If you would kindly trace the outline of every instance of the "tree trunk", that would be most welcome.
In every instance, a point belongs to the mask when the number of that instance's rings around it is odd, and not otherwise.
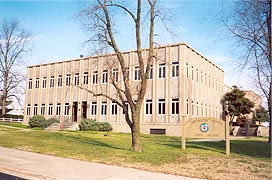
[[[272,131],[272,127],[271,129],[272,123],[272,98],[271,100],[272,96],[271,98],[272,92],[271,93],[272,89],[270,84],[270,89],[268,103],[269,117],[270,115],[269,120],[270,118],[269,129],[269,136],[268,143],[271,144],[272,144],[272,137],[271,139]]]
[[[141,152],[140,137],[140,111],[137,111],[132,114],[132,122],[133,122],[131,130],[132,136],[132,144],[130,150],[133,151]]]

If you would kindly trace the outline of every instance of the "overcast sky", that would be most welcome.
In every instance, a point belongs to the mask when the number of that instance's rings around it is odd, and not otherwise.
[[[237,85],[245,89],[254,89],[247,77],[246,70],[241,75],[237,69],[237,62],[239,55],[232,53],[235,47],[234,43],[230,37],[219,22],[218,17],[223,11],[231,14],[235,1],[207,0],[200,1],[192,0],[164,0],[159,2],[159,4],[170,19],[167,24],[172,33],[168,33],[161,22],[158,20],[155,28],[158,35],[155,40],[161,44],[168,44],[182,42],[186,43],[225,71],[225,83],[230,86]],[[4,1],[0,0],[0,19],[6,17],[13,17],[19,20],[23,26],[31,30],[34,36],[33,49],[31,53],[26,58],[26,66],[31,65],[77,58],[82,54],[86,56],[92,53],[90,49],[83,46],[83,42],[88,38],[87,33],[82,30],[82,27],[75,16],[82,7],[86,6],[85,1]],[[133,34],[128,27],[127,17],[123,17],[122,14],[116,14],[119,21],[117,24],[119,28],[117,35],[119,35],[118,41],[122,50],[131,50],[136,49],[132,40]]]

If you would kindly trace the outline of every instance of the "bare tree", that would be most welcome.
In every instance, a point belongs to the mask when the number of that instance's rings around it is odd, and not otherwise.
[[[140,137],[140,114],[147,87],[147,80],[149,76],[150,68],[153,62],[156,58],[154,51],[154,30],[155,18],[157,15],[155,10],[156,4],[156,0],[148,0],[143,2],[140,0],[137,1],[135,10],[123,4],[108,0],[97,0],[95,5],[80,12],[81,17],[85,17],[84,20],[85,27],[87,27],[90,32],[94,32],[94,36],[89,39],[90,42],[95,42],[102,45],[103,49],[110,47],[114,50],[116,58],[121,70],[122,83],[118,83],[110,75],[111,82],[117,93],[118,97],[113,97],[109,96],[103,92],[97,93],[87,89],[87,91],[91,93],[95,96],[103,96],[117,103],[121,107],[122,107],[125,114],[125,119],[131,130],[132,136],[132,141],[131,150],[141,152]],[[132,82],[129,78],[129,75],[127,69],[127,64],[123,55],[120,50],[119,45],[116,40],[114,29],[115,25],[113,21],[115,12],[123,12],[131,18],[133,23],[133,28],[135,31],[135,42],[137,47],[136,50],[138,62],[140,70],[140,81],[137,86],[137,91],[135,95],[134,91],[135,89],[131,86]],[[148,38],[149,40],[148,57],[144,58],[142,46],[141,27],[144,18],[142,13],[145,6],[148,10],[149,28]]]
[[[230,17],[224,18],[220,18],[225,26],[238,42],[239,49],[241,49],[243,53],[242,56],[243,61],[242,66],[244,69],[246,67],[253,72],[253,76],[255,80],[257,86],[262,92],[267,101],[270,117],[269,143],[271,143],[271,127],[272,121],[271,96],[272,92],[271,87],[271,68],[272,70],[271,61],[271,0],[244,0],[236,2],[235,6],[235,10],[234,14]]]
[[[1,73],[0,80],[0,85],[3,89],[3,93],[1,97],[2,103],[2,115],[6,114],[6,106],[8,98],[12,98],[21,99],[17,96],[22,89],[21,82],[25,79],[18,67],[19,64],[22,63],[22,58],[24,54],[30,50],[29,46],[32,39],[31,33],[27,30],[21,27],[20,23],[16,20],[11,18],[9,19],[5,19],[1,22],[0,27],[0,75]]]

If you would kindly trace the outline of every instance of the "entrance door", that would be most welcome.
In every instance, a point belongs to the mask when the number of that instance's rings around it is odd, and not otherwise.
[[[77,122],[78,108],[78,102],[73,102],[73,107],[72,114],[73,112],[72,117],[73,119],[72,120],[73,122]]]
[[[85,118],[86,120],[87,116],[87,101],[83,101],[82,104],[82,115],[81,113],[82,118]]]

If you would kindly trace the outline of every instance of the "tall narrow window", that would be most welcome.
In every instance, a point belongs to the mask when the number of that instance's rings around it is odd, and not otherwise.
[[[163,64],[159,64],[159,78],[165,78],[165,75],[166,67],[164,62]]]
[[[39,78],[36,78],[35,84],[35,88],[39,88]]]
[[[66,86],[70,86],[71,82],[71,74],[67,74],[66,77]]]
[[[37,115],[38,109],[38,108],[37,104],[34,104],[33,115]]]
[[[102,102],[101,107],[101,115],[106,115],[107,113],[107,102]]]
[[[113,80],[116,82],[118,82],[118,69],[113,69],[112,72]]]
[[[186,103],[186,115],[189,115],[189,100],[187,98]]]
[[[165,99],[159,99],[158,106],[158,114],[165,114]]]
[[[51,76],[50,79],[50,87],[54,87],[54,76]]]
[[[58,78],[58,87],[61,87],[62,85],[62,75],[59,75]]]
[[[203,84],[203,74],[201,70],[201,77],[200,81],[201,79],[201,84]]]
[[[91,105],[91,115],[96,115],[97,109],[97,102],[92,102]]]
[[[41,104],[41,115],[45,115],[45,104]]]
[[[197,101],[196,106],[196,115],[198,118],[199,114],[199,105]]]
[[[53,115],[53,104],[50,103],[48,107],[48,115],[51,116]]]
[[[60,115],[61,109],[61,103],[57,103],[56,110],[56,115]]]
[[[152,100],[146,100],[145,109],[145,114],[152,114]]]
[[[172,106],[171,111],[172,109],[172,114],[179,114],[179,100],[177,97],[176,99],[172,99]]]
[[[98,71],[93,71],[92,80],[92,84],[97,84],[98,78]]]
[[[192,116],[194,116],[194,101],[192,101]]]
[[[189,76],[189,65],[190,64],[186,63],[186,77],[188,80]]]
[[[123,113],[124,115],[126,110],[127,112],[129,108],[128,103],[129,102],[125,102],[125,104],[123,109]]]
[[[74,81],[74,85],[77,86],[79,85],[79,73],[75,73]]]
[[[179,62],[172,62],[172,77],[178,77],[179,75]]]
[[[108,71],[107,70],[103,70],[102,77],[102,83],[107,83],[108,81]]]
[[[30,104],[27,104],[26,114],[29,115],[30,115],[30,112],[31,108]]]
[[[149,79],[151,79],[153,78],[153,66],[152,65],[150,66]]]
[[[194,69],[192,65],[191,70],[191,79],[194,80]]]
[[[64,110],[64,116],[68,116],[69,114],[69,106],[70,108],[69,103],[65,103]]]
[[[30,78],[28,82],[28,89],[32,89],[32,78]]]
[[[140,67],[135,67],[134,74],[134,80],[140,80]]]
[[[47,78],[45,77],[43,77],[42,84],[42,88],[46,88],[47,80]]]
[[[88,84],[88,72],[84,72],[83,77],[83,84]]]
[[[112,102],[111,114],[113,115],[117,115],[117,103],[116,102]]]

